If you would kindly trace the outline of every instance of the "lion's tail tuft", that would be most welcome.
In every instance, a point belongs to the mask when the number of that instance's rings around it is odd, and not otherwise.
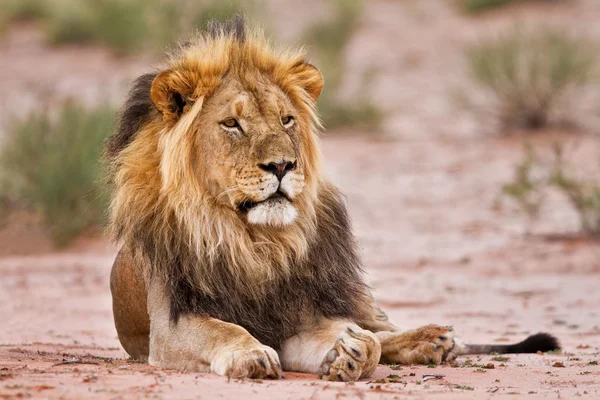
[[[560,350],[560,345],[557,339],[553,336],[547,333],[538,333],[528,337],[519,343],[507,345],[500,345],[492,344],[488,345],[470,344],[466,344],[459,352],[460,355],[476,354],[484,354],[497,353],[501,354],[516,353],[529,353],[546,352],[556,350]]]

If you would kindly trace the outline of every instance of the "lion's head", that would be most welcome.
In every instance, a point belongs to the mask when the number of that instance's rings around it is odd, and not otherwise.
[[[243,33],[231,34],[221,30],[209,39],[203,38],[186,46],[170,63],[169,67],[154,79],[151,90],[151,98],[162,115],[164,128],[161,140],[163,185],[176,185],[181,182],[182,161],[189,162],[198,184],[220,207],[229,207],[250,224],[280,226],[292,224],[298,215],[298,206],[293,203],[307,200],[300,198],[306,182],[310,188],[318,169],[314,139],[312,107],[321,90],[322,82],[320,73],[299,54],[273,53],[260,36],[248,36]],[[174,158],[175,153],[185,158]]]
[[[123,109],[117,131],[108,142],[107,153],[114,168],[115,191],[112,204],[112,226],[117,238],[145,245],[151,239],[153,246],[167,248],[167,253],[178,254],[177,245],[212,260],[225,256],[230,266],[238,265],[243,257],[244,270],[271,271],[264,265],[276,263],[284,271],[290,257],[301,258],[315,229],[315,209],[321,177],[316,131],[319,123],[313,108],[323,86],[323,77],[300,50],[274,49],[259,31],[249,31],[239,18],[228,24],[218,25],[181,46],[170,58],[164,70],[138,78]]]

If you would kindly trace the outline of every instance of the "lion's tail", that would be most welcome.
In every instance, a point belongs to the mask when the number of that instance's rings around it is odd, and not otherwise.
[[[556,350],[560,350],[560,345],[557,339],[553,336],[547,333],[538,333],[528,337],[524,340],[518,343],[505,345],[491,344],[464,344],[458,349],[457,355],[482,354],[486,354],[497,353],[501,354],[514,353],[536,353],[539,351],[544,352]]]

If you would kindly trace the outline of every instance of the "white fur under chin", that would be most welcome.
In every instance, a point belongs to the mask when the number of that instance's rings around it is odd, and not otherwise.
[[[262,225],[267,225],[280,227],[292,224],[298,216],[298,211],[289,201],[285,200],[281,201],[267,201],[259,204],[254,207],[248,212],[247,216],[249,224]]]

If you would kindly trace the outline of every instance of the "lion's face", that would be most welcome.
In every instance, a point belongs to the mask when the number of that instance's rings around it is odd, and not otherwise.
[[[304,161],[302,155],[302,134],[312,134],[302,125],[307,123],[283,91],[258,72],[250,79],[255,87],[250,89],[234,76],[226,77],[212,95],[206,99],[201,112],[194,124],[197,153],[195,159],[202,183],[222,206],[234,208],[249,224],[280,226],[292,224],[299,213],[294,203],[304,188]]]
[[[118,190],[113,202],[114,213],[123,212],[123,218],[129,218],[128,211],[132,206],[132,193],[139,194],[137,208],[146,213],[154,213],[161,209],[165,216],[172,215],[190,231],[200,231],[220,242],[226,229],[240,229],[241,223],[257,228],[244,231],[252,238],[270,234],[266,241],[272,241],[277,236],[299,252],[304,248],[304,234],[314,227],[314,205],[321,180],[320,159],[315,128],[319,125],[315,112],[315,103],[323,88],[323,80],[319,71],[309,63],[302,51],[273,50],[261,34],[233,35],[218,32],[212,36],[196,38],[194,42],[181,48],[160,73],[143,76],[138,80],[123,110],[117,132],[111,139],[109,149],[117,169],[115,179]],[[285,231],[261,228],[261,226],[289,228]],[[134,216],[141,221],[154,221],[149,217]]]

